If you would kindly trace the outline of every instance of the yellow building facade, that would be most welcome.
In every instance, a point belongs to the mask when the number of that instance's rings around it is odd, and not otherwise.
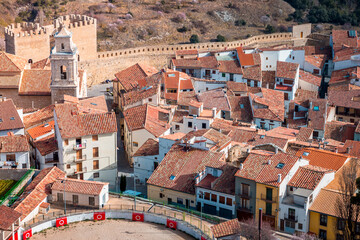
[[[196,196],[187,193],[176,191],[169,189],[160,187],[153,185],[148,184],[147,186],[148,198],[155,201],[161,202],[165,204],[169,204],[174,203],[178,205],[184,205],[184,207],[189,208],[187,207],[196,208]]]
[[[342,232],[337,230],[337,217],[331,216],[332,215],[327,215],[312,211],[309,211],[309,232],[313,233],[320,237],[325,231],[326,233],[326,239],[329,240],[336,240],[337,234],[342,234]],[[322,214],[322,222],[321,219],[320,220]],[[324,221],[324,219],[326,221],[326,225]]]
[[[278,229],[278,220],[279,198],[279,189],[276,187],[271,186],[259,183],[256,183],[256,212],[255,210],[256,217],[256,221],[260,220],[259,219],[259,213],[258,209],[261,208],[263,209],[263,220],[269,222],[271,226],[275,229]]]

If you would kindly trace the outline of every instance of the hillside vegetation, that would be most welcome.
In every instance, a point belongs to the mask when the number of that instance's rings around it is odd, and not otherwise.
[[[94,17],[98,20],[98,44],[99,50],[108,50],[137,46],[189,42],[191,35],[197,35],[199,41],[228,41],[240,39],[266,32],[287,31],[293,22],[284,20],[295,11],[290,5],[282,0],[172,0],[54,0],[0,0],[0,25],[5,26],[12,22],[31,21],[42,22],[49,25],[56,16],[68,14],[84,14]]]

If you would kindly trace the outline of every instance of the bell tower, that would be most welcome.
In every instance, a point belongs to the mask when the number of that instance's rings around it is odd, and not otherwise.
[[[79,74],[78,67],[78,51],[75,45],[72,40],[72,33],[70,32],[62,25],[59,31],[54,35],[55,45],[51,51],[50,57],[51,67],[51,89],[52,103],[54,103],[63,100],[63,95],[68,95],[76,97],[81,97],[80,87],[81,81]]]

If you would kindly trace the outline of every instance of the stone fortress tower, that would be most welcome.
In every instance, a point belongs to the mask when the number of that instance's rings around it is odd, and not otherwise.
[[[97,22],[94,18],[82,15],[73,15],[62,16],[54,20],[53,25],[40,26],[40,23],[22,23],[12,24],[6,27],[5,32],[6,52],[20,56],[25,58],[32,62],[35,62],[49,57],[51,45],[53,41],[54,34],[59,31],[61,26],[64,25],[72,34],[72,39],[79,49],[80,60],[85,60],[96,59],[97,55],[97,32],[96,28]]]
[[[79,52],[76,45],[72,42],[72,33],[66,29],[65,25],[61,25],[59,31],[54,35],[55,45],[52,50],[50,55],[51,71],[51,95],[52,103],[58,102],[62,100],[64,95],[68,95],[73,96],[79,98],[86,97],[86,73],[83,71],[78,69]]]

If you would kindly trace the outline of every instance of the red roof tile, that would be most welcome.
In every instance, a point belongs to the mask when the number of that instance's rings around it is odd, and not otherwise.
[[[122,95],[123,101],[121,101],[122,105],[124,106],[132,104],[155,95],[158,94],[158,87],[156,86],[148,86],[150,87],[145,87],[145,89],[141,89],[141,90],[134,89],[125,93]]]
[[[23,74],[21,82],[19,89],[19,95],[33,95],[50,96],[51,94],[50,86],[51,82],[51,70],[29,69],[23,70]]]
[[[271,120],[280,121],[284,121],[285,112],[284,103],[284,92],[268,89],[262,88],[260,89],[261,93],[256,94],[249,93],[251,100],[255,102],[262,105],[267,106],[267,108],[253,108],[254,114],[254,118],[268,119]]]
[[[354,37],[350,37],[349,35],[349,31],[347,30],[332,30],[332,35],[331,33],[332,38],[333,46],[334,49],[338,49],[343,47],[345,45],[349,47],[358,47],[359,43],[357,31],[354,31],[356,36]]]
[[[243,69],[243,78],[246,79],[258,81],[261,81],[262,79],[262,74],[261,67],[259,66],[252,66]]]
[[[27,60],[24,58],[18,56],[3,52],[0,52],[0,72],[22,72],[27,64]]]
[[[43,135],[51,132],[52,130],[53,132],[55,122],[53,120],[49,122],[32,128],[27,130],[28,134],[35,140],[37,138]]]
[[[159,153],[159,142],[155,139],[153,139],[149,138],[135,153],[133,156],[133,157],[144,156],[151,156],[158,155]]]
[[[55,134],[52,134],[44,138],[42,138],[34,142],[34,145],[37,150],[38,148],[38,150],[42,156],[46,156],[46,155],[54,152],[58,150],[58,146],[57,142],[55,138]]]
[[[10,99],[6,99],[8,100],[2,101],[0,103],[0,131],[6,131],[4,130],[12,131],[12,130],[24,128],[24,125],[20,117],[12,100]]]
[[[276,77],[280,78],[291,79],[295,79],[297,71],[298,67],[299,69],[299,64],[295,63],[287,62],[277,61],[276,73]]]
[[[251,66],[255,65],[255,63],[254,59],[253,54],[245,54],[242,47],[237,47],[239,48],[236,48],[239,60],[241,66]]]
[[[324,150],[311,148],[303,148],[296,153],[296,156],[309,160],[309,164],[312,165],[328,169],[331,169],[336,171],[340,169],[344,164],[348,157],[341,154],[339,154]]]
[[[198,94],[197,97],[199,101],[204,103],[203,107],[206,109],[210,109],[217,108],[217,110],[230,111],[230,106],[226,95],[222,89],[216,89],[208,91]]]
[[[178,145],[174,145],[153,173],[147,183],[148,184],[166,188],[190,194],[195,194],[195,178],[199,172],[204,170],[205,166],[209,166],[219,168],[225,164],[224,159],[224,153],[202,150],[191,148],[187,150]]]
[[[51,67],[50,58],[46,58],[41,60],[40,60],[32,64],[31,65],[31,69],[44,69],[51,70]]]
[[[251,152],[245,160],[243,164],[243,168],[238,170],[235,175],[237,177],[253,180],[255,180],[260,173],[261,171],[268,162],[268,160],[271,156],[271,154],[265,154],[267,155]]]
[[[262,71],[262,86],[260,87],[273,89],[275,86],[275,73],[277,72],[273,71]]]
[[[326,173],[332,172],[332,170],[327,169],[316,166],[308,165],[300,167],[291,179],[288,184],[290,186],[297,188],[301,188],[313,190],[317,187],[318,184]]]
[[[230,73],[243,75],[243,71],[237,60],[233,60],[231,61],[218,61],[219,65],[219,72],[224,73]]]
[[[138,63],[121,71],[115,74],[116,80],[120,82],[120,83],[126,91],[128,91],[138,86],[138,81],[139,81],[145,78],[158,72],[154,67],[148,66],[144,64],[140,64]]]
[[[0,139],[0,153],[8,153],[23,152],[27,152],[30,150],[28,142],[26,136],[22,135],[14,135],[12,136],[1,136]]]
[[[10,230],[11,232],[12,228],[12,224],[15,224],[20,217],[21,215],[20,213],[4,205],[1,205],[0,208],[0,230],[8,231]]]
[[[306,55],[305,57],[305,61],[310,64],[316,67],[321,69],[322,70],[327,59],[328,59],[327,55],[323,54],[320,54],[316,55]]]
[[[316,86],[320,87],[322,79],[322,77],[318,75],[312,74],[308,72],[301,70],[299,72],[299,79],[311,84],[315,85]]]
[[[56,180],[51,187],[52,190],[63,191],[64,191],[64,187],[66,192],[83,194],[90,195],[100,195],[101,192],[105,186],[109,184],[110,183],[91,181],[87,181],[78,179],[66,178],[65,180],[63,179]],[[65,181],[65,184],[62,182]]]
[[[308,127],[318,130],[325,130],[325,125],[327,117],[328,111],[327,113],[328,108],[327,103],[327,99],[310,99],[310,100],[312,104],[312,108],[309,108],[308,115]]]
[[[360,90],[352,90],[350,91],[330,91],[328,94],[329,103],[334,106],[339,106],[351,108],[360,109]]]
[[[233,235],[239,233],[241,228],[241,225],[238,219],[233,219],[228,221],[212,226],[211,228],[215,238],[220,238]]]
[[[231,81],[227,81],[227,88],[234,93],[240,92],[244,92],[244,93],[248,91],[248,87],[247,87],[246,83],[235,82]]]
[[[25,125],[25,128],[28,128],[44,122],[45,121],[52,119],[53,119],[53,112],[55,105],[50,105],[37,111],[31,114],[24,116],[23,121]]]
[[[227,97],[231,108],[231,118],[235,120],[246,122],[251,122],[252,120],[252,113],[251,108],[250,101],[248,96],[229,96]]]

